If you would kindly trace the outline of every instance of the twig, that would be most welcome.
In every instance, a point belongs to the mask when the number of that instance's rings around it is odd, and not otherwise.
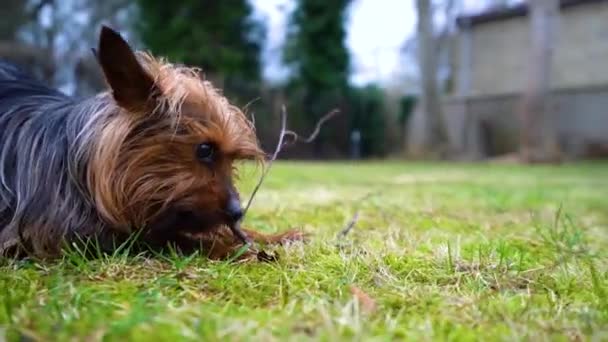
[[[258,97],[257,97],[248,102],[243,108],[243,112],[249,114],[251,118],[250,123],[254,130],[255,130],[255,123],[256,125],[255,115],[253,111],[249,113],[248,113],[249,109],[249,107],[262,98]]]
[[[346,227],[341,230],[338,235],[338,238],[344,238],[352,229],[356,224],[358,221],[359,215],[359,211],[356,211],[351,220]]]
[[[314,130],[308,138],[304,139],[300,139],[298,134],[292,131],[286,131],[285,134],[293,137],[295,139],[290,142],[290,144],[297,142],[310,143],[316,139],[320,132],[322,125],[340,112],[338,109],[334,109],[323,116],[317,123]]]
[[[357,224],[359,217],[359,210],[356,210],[351,220],[337,235],[337,239],[341,239],[345,238],[352,229]],[[376,191],[372,191],[367,193],[354,202],[359,204],[378,193]]]
[[[247,112],[250,106],[261,99],[260,97],[256,97],[247,103],[243,106],[243,111],[246,112]]]
[[[253,200],[271,168],[273,163],[277,158],[279,153],[282,151],[283,147],[287,146],[288,144],[285,140],[285,136],[289,136],[293,139],[288,143],[292,144],[297,142],[310,143],[316,139],[319,134],[323,124],[334,116],[338,114],[339,110],[335,109],[323,116],[317,123],[314,130],[310,136],[305,139],[300,139],[299,135],[291,130],[287,130],[287,111],[285,106],[283,104],[281,111],[281,129],[276,147],[274,152],[270,158],[268,164],[265,168],[248,201],[245,207],[243,217],[246,215],[251,205]]]
[[[256,127],[255,129],[256,122],[255,113],[252,111],[250,114],[251,119],[250,120],[251,126],[255,133]]]
[[[250,246],[251,242],[247,235],[241,230],[241,223],[244,219],[252,203],[252,202],[270,170],[273,163],[277,158],[283,147],[286,146],[284,139],[286,135],[293,137],[292,144],[299,140],[305,143],[310,143],[317,137],[323,124],[338,113],[338,110],[333,110],[321,118],[318,122],[312,134],[307,139],[300,140],[298,135],[295,132],[287,130],[287,111],[285,106],[283,104],[281,112],[281,129],[278,142],[276,148],[255,187],[244,209],[242,218],[237,222],[229,226],[229,227],[233,234],[241,240],[245,245]],[[255,118],[252,113],[252,119],[255,123]]]
[[[279,136],[279,139],[274,152],[271,158],[268,166],[264,168],[263,172],[250,197],[245,207],[243,217],[247,214],[253,200],[262,184],[272,165],[272,163],[276,158],[282,147],[286,129],[286,120],[287,118],[286,109],[283,105],[281,113],[281,132]]]

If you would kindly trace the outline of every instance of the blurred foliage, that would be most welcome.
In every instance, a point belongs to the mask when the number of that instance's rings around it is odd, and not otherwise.
[[[385,133],[386,121],[385,115],[386,109],[384,105],[384,93],[380,87],[373,85],[352,89],[349,94],[349,99],[353,130],[358,130],[361,134],[361,156],[365,157],[385,155],[389,149],[386,145]]]
[[[260,59],[265,30],[262,24],[252,19],[253,9],[248,1],[213,1],[187,0],[171,3],[160,0],[137,0],[141,17],[136,27],[142,42],[155,53],[185,64],[199,66],[239,107],[257,99],[248,109],[255,113],[258,135],[266,151],[273,148],[278,130],[278,116],[282,105],[287,105],[289,128],[304,135],[310,132],[321,117],[334,108],[339,108],[342,114],[329,121],[312,145],[295,145],[283,152],[282,156],[289,158],[341,158],[347,156],[351,148],[351,133],[356,130],[361,134],[361,153],[362,157],[383,156],[395,149],[394,142],[387,137],[386,128],[399,120],[388,120],[389,111],[383,89],[376,86],[352,88],[349,82],[350,62],[348,49],[345,44],[346,36],[345,22],[351,0],[296,0],[294,10],[289,14],[288,31],[282,53],[283,61],[289,70],[286,84],[272,86],[264,83],[260,75]],[[404,116],[395,111],[394,118]]]
[[[344,25],[346,10],[351,0],[326,1],[322,0],[299,0],[296,8],[291,15],[287,41],[285,48],[284,61],[292,68],[291,83],[297,85],[302,85],[315,89],[317,93],[335,90],[344,90],[348,87],[349,55],[345,43],[346,33]]]
[[[138,21],[136,28],[144,44],[153,52],[185,64],[201,67],[205,74],[228,89],[237,88],[244,82],[256,82],[260,80],[260,51],[264,36],[264,26],[252,18],[253,9],[248,0],[217,1],[213,0],[185,0],[179,1],[153,0],[137,0],[142,20]]]
[[[246,108],[247,115],[255,114],[257,132],[265,151],[273,150],[279,130],[279,114],[283,105],[287,106],[289,128],[302,135],[310,133],[321,116],[338,107],[342,113],[326,124],[314,144],[295,144],[281,154],[285,158],[343,158],[350,155],[352,131],[361,133],[361,156],[368,157],[387,155],[397,145],[387,132],[395,129],[399,116],[399,104],[387,105],[388,98],[382,88],[376,86],[352,87],[349,83],[350,62],[348,49],[345,45],[346,33],[345,22],[352,0],[296,0],[289,16],[286,40],[282,52],[283,61],[289,69],[287,83],[269,84],[261,75],[261,52],[267,30],[262,20],[255,19],[253,6],[249,0],[216,1],[212,0],[186,0],[175,2],[160,0],[69,0],[4,0],[0,10],[0,57],[19,62],[49,83],[79,96],[88,96],[103,90],[105,83],[89,48],[96,46],[100,25],[106,24],[121,32],[134,47],[148,50],[173,62],[202,68],[205,76],[221,89],[235,105]]]

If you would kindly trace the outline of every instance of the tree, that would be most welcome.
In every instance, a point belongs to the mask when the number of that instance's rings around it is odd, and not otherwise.
[[[386,143],[390,139],[387,136],[385,98],[383,90],[377,86],[373,85],[369,85],[361,88],[353,88],[350,93],[351,101],[355,104],[350,111],[353,129],[361,132],[361,157],[379,156],[383,156],[388,152],[389,148]]]
[[[283,56],[286,63],[290,68],[291,72],[288,86],[292,91],[291,93],[301,94],[301,99],[292,102],[301,102],[300,108],[299,123],[311,128],[319,119],[323,115],[331,109],[341,104],[347,94],[349,87],[348,82],[349,68],[350,64],[348,51],[345,45],[346,32],[344,25],[346,10],[351,0],[299,0],[290,18],[290,24]],[[336,140],[336,130],[326,129],[315,142],[315,156],[320,156],[326,136],[330,131]],[[347,129],[344,135],[347,142],[349,133]],[[343,120],[346,116],[344,112],[339,120]]]
[[[96,46],[101,22],[109,23],[123,33],[125,32],[123,23],[130,19],[129,12],[134,10],[130,0],[73,0],[69,1],[47,0],[5,0],[0,11],[0,46],[0,58],[19,64],[30,73],[57,87],[62,87],[69,92],[72,90],[79,95],[89,95],[102,89],[103,80],[90,48]]]
[[[417,26],[418,44],[418,60],[422,86],[421,100],[420,104],[423,111],[424,123],[424,135],[422,144],[419,148],[423,150],[418,152],[427,153],[445,152],[448,143],[448,139],[446,129],[443,123],[443,117],[437,81],[437,71],[438,67],[437,50],[437,41],[434,34],[433,25],[433,13],[431,0],[417,0],[416,5],[418,20]]]
[[[138,0],[141,18],[136,28],[144,45],[155,53],[166,56],[172,60],[182,63],[201,67],[206,76],[228,90],[237,88],[245,83],[250,84],[260,81],[260,52],[264,36],[264,26],[252,18],[253,10],[248,0],[219,1],[213,0],[186,0],[175,2],[163,0]]]
[[[528,68],[528,83],[522,101],[522,106],[520,114],[521,138],[520,152],[522,160],[526,162],[543,162],[556,161],[559,157],[559,148],[557,142],[550,96],[550,78],[557,22],[559,13],[559,0],[529,0],[530,33],[531,42]]]
[[[7,0],[2,4],[0,26],[0,58],[19,64],[30,72],[48,81],[52,80],[55,67],[48,46],[44,46],[29,42],[25,42],[19,35],[29,27],[30,36],[36,38],[34,32],[36,28],[39,28],[38,21],[38,16],[43,9],[48,6],[53,6],[53,1],[45,0],[32,1],[29,7],[26,1],[18,0]]]

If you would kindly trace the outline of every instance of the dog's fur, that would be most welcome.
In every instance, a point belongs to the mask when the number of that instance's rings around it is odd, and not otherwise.
[[[57,256],[66,242],[95,240],[104,250],[110,250],[137,232],[139,241],[158,249],[173,244],[186,252],[200,248],[213,258],[224,258],[241,244],[227,228],[240,218],[227,215],[227,207],[239,198],[233,184],[235,160],[263,160],[253,127],[242,112],[230,103],[209,83],[201,79],[197,70],[170,64],[140,52],[134,53],[118,33],[103,27],[96,55],[109,87],[108,91],[84,100],[73,99],[36,81],[10,64],[0,63],[0,253],[5,254],[17,252],[43,257]],[[249,230],[248,234],[257,241],[270,242],[302,238],[298,231],[269,237]],[[204,143],[215,149],[210,160],[202,161],[196,155],[197,146]]]

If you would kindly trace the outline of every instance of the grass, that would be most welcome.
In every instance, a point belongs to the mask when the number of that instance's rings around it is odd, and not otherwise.
[[[171,340],[367,340],[608,340],[608,164],[567,165],[560,167],[535,166],[368,163],[356,164],[276,163],[253,205],[246,222],[249,227],[272,232],[296,226],[314,234],[311,242],[279,248],[280,262],[239,264],[209,261],[201,257],[169,255],[148,258],[120,254],[88,262],[73,251],[58,263],[0,260],[0,339],[17,340]],[[251,191],[256,173],[246,169],[241,186],[244,193]],[[358,211],[358,223],[344,239],[336,237]]]

